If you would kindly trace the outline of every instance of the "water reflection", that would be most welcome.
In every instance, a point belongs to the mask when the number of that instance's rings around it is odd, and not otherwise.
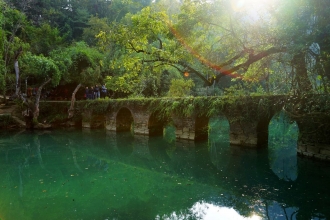
[[[270,123],[269,128],[269,142],[268,147],[269,157],[269,161],[271,168],[276,175],[281,179],[288,181],[292,181],[296,180],[298,175],[297,168],[297,149],[298,127],[296,122],[290,123],[288,116],[284,112],[280,112],[278,115],[274,116]]]
[[[272,171],[272,164],[269,159],[270,149],[248,149],[230,146],[228,136],[219,137],[217,131],[230,128],[227,121],[211,120],[210,139],[206,142],[173,141],[169,127],[164,137],[132,136],[130,132],[117,134],[100,130],[66,131],[53,131],[49,133],[24,132],[19,134],[0,134],[0,165],[0,219],[7,219],[227,219],[324,219],[330,216],[329,188],[330,180],[329,165],[296,158],[296,169],[303,171],[295,178],[281,178]],[[270,151],[272,155],[277,152]]]
[[[120,135],[117,136],[116,139],[117,148],[122,155],[125,156],[129,156],[133,153],[134,147],[134,136],[133,134],[129,132],[125,132]]]
[[[161,217],[159,216],[156,217],[156,220],[161,220],[159,219],[168,220],[191,219],[215,220],[221,219],[230,220],[259,220],[263,219],[259,216],[253,213],[249,217],[245,217],[241,215],[235,210],[232,208],[223,207],[205,202],[204,201],[200,201],[196,203],[189,209],[188,214],[178,213],[171,213],[171,214],[167,216],[165,215]]]

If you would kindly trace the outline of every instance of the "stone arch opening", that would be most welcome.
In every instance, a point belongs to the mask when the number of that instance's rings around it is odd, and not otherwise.
[[[118,111],[116,118],[116,132],[120,132],[131,131],[132,128],[134,123],[134,119],[131,112],[128,108],[124,107]]]
[[[163,135],[163,130],[166,125],[166,124],[168,120],[163,118],[160,113],[161,112],[156,111],[151,114],[149,118],[148,123],[149,136],[159,136]]]
[[[260,147],[266,147],[268,144],[268,139],[269,133],[268,128],[271,118],[272,117],[262,117],[258,122],[256,130],[257,134],[257,146]]]
[[[209,118],[207,116],[203,115],[195,118],[195,139],[196,141],[203,140],[207,140],[208,136],[209,124]]]

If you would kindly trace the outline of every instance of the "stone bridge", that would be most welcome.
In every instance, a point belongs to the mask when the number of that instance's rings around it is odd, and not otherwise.
[[[91,110],[83,110],[82,116],[82,127],[89,128],[103,127],[108,130],[117,132],[128,131],[138,134],[153,136],[163,134],[163,130],[166,125],[171,124],[176,128],[175,134],[177,139],[188,140],[193,141],[204,140],[208,138],[208,125],[210,117],[225,116],[229,122],[230,128],[229,134],[230,140],[230,144],[247,147],[260,147],[267,146],[268,140],[268,126],[273,116],[280,111],[285,111],[292,121],[296,121],[299,128],[299,134],[297,152],[302,155],[319,159],[330,160],[330,138],[328,134],[330,127],[330,118],[329,111],[325,110],[320,110],[321,106],[326,106],[330,105],[329,96],[317,96],[312,96],[299,97],[287,96],[258,96],[240,97],[235,99],[231,98],[215,97],[207,97],[198,102],[197,98],[175,99],[166,102],[167,106],[161,101],[153,105],[148,100],[144,101],[111,100],[108,109],[102,113]],[[166,108],[168,113],[165,117],[162,108]],[[169,108],[174,102],[176,102],[176,107]],[[185,109],[191,110],[183,113]],[[213,112],[209,110],[213,108]]]

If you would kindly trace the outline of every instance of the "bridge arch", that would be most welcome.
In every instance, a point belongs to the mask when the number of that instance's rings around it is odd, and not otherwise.
[[[163,135],[163,130],[168,122],[169,120],[169,119],[162,117],[160,112],[158,111],[154,111],[156,112],[152,112],[149,118],[148,122],[148,126],[149,136],[159,136]]]
[[[269,127],[268,129],[271,120],[273,116],[272,114],[271,116],[263,117],[260,119],[259,120],[256,127],[257,137],[257,146],[259,147],[263,147],[268,145],[269,129]]]
[[[196,116],[195,119],[195,139],[196,141],[201,140],[206,140],[208,137],[209,121],[209,117],[208,117],[204,115],[200,116]]]
[[[131,131],[133,127],[134,123],[134,119],[131,110],[126,107],[123,107],[119,109],[116,115],[116,132],[120,132]]]

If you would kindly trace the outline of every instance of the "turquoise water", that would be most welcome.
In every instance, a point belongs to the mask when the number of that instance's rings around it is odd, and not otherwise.
[[[275,119],[270,124],[269,146],[262,149],[251,149],[229,146],[228,133],[228,122],[215,118],[210,121],[209,140],[195,143],[175,140],[174,128],[169,126],[165,129],[163,137],[134,136],[130,133],[115,133],[102,130],[61,130],[42,132],[0,132],[0,220],[25,219],[199,219],[330,219],[330,164],[312,161],[297,157],[295,151],[298,126],[284,122],[283,118]]]

